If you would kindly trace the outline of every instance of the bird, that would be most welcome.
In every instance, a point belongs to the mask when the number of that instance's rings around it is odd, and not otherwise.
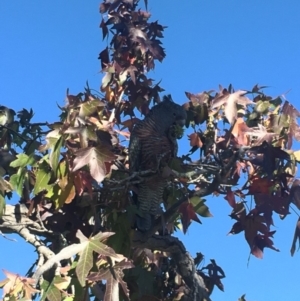
[[[15,111],[11,109],[4,106],[0,106],[0,125],[4,126],[13,123],[14,119]]]
[[[167,165],[168,161],[177,155],[178,149],[177,138],[180,138],[182,131],[178,130],[183,128],[187,117],[187,113],[183,107],[173,101],[170,95],[163,97],[162,101],[151,109],[144,119],[137,122],[132,129],[129,144],[129,168],[131,172],[136,172],[150,170],[154,170],[153,174],[145,176],[142,182],[136,185],[133,195],[137,202],[138,212],[136,223],[137,229],[143,232],[150,230],[153,221],[160,211],[160,205],[165,187],[167,186],[167,178],[163,176],[160,171],[160,167]]]

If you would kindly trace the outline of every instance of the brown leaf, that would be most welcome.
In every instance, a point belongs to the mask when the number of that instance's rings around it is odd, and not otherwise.
[[[198,134],[199,133],[193,133],[189,135],[188,136],[188,137],[190,141],[190,146],[195,147],[201,148],[203,145],[203,144]]]

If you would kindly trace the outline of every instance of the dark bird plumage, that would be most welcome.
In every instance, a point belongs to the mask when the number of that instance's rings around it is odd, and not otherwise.
[[[137,186],[137,201],[140,214],[137,218],[137,228],[142,231],[148,231],[151,227],[152,221],[159,212],[160,204],[162,200],[163,192],[167,184],[167,179],[163,177],[159,171],[158,167],[167,164],[170,159],[177,156],[178,145],[176,140],[178,136],[176,132],[178,126],[182,127],[185,123],[186,116],[186,112],[183,107],[173,102],[170,97],[164,97],[163,101],[157,105],[153,107],[144,119],[135,124],[131,134],[129,149],[129,163],[131,172],[150,170],[156,171],[155,173],[144,178],[144,181]]]

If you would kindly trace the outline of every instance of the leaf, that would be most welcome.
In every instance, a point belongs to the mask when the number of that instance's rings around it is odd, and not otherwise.
[[[253,246],[251,250],[251,253],[258,258],[262,258],[263,256],[263,251],[265,247],[272,249],[275,251],[279,252],[279,249],[278,249],[273,246],[273,241],[269,238],[274,236],[272,235],[277,231],[272,231],[264,235],[259,234],[255,237]]]
[[[55,174],[56,174],[59,160],[61,155],[61,152],[60,152],[62,145],[64,141],[63,137],[61,136],[60,136],[55,143],[50,153],[49,158],[49,162],[51,167]]]
[[[230,187],[228,188],[227,189],[227,193],[225,197],[224,198],[228,201],[229,205],[233,208],[235,208],[236,204],[234,192],[232,191]]]
[[[50,186],[48,184],[50,180],[51,177],[50,168],[46,161],[43,161],[42,163],[38,165],[38,170],[36,174],[36,180],[33,191],[34,195],[36,195],[40,192],[49,189]]]
[[[190,141],[190,146],[200,148],[204,145],[203,144],[198,134],[199,133],[193,133],[189,135],[188,136],[188,137]]]
[[[98,99],[93,99],[88,101],[87,101],[81,104],[80,105],[79,116],[83,118],[83,117],[87,117],[90,116],[96,112],[97,112],[98,108],[101,107],[103,108],[106,105]]]
[[[87,244],[87,246],[82,252],[79,259],[78,263],[76,267],[76,274],[78,278],[79,283],[84,287],[85,286],[86,278],[93,265],[93,251]]]
[[[75,153],[76,158],[74,160],[73,171],[75,171],[86,165],[89,165],[91,176],[99,183],[103,181],[103,180],[110,170],[110,166],[104,163],[113,161],[117,157],[105,146],[100,146],[94,147],[90,147],[83,149],[81,149]]]
[[[109,72],[106,72],[104,78],[103,76],[102,81],[101,90],[104,90],[110,83],[113,79],[113,73]]]
[[[1,191],[0,192],[0,220],[3,215],[5,211],[6,202],[5,201],[4,193]]]
[[[198,197],[199,196],[195,196],[191,198],[190,197],[190,202],[193,206],[195,212],[201,216],[204,217],[212,217],[212,215],[209,210],[207,206],[204,204],[205,200]]]
[[[67,183],[65,187],[61,189],[60,194],[59,192],[58,204],[57,208],[61,208],[64,204],[68,204],[72,202],[72,201],[75,197],[76,193],[75,187],[72,181],[67,177],[64,177],[67,179]]]
[[[113,301],[118,299],[119,293],[118,285],[120,284],[126,296],[129,298],[129,291],[127,287],[127,285],[124,281],[121,276],[122,274],[121,272],[125,269],[129,269],[133,267],[134,267],[132,263],[126,259],[125,259],[120,262],[116,264],[112,264],[110,268],[100,268],[98,272],[91,273],[87,278],[89,281],[98,282],[96,281],[106,280],[106,290],[104,300],[108,300]]]
[[[270,194],[274,185],[274,182],[273,182],[267,178],[260,178],[256,177],[258,178],[254,178],[250,181],[251,185],[250,183],[248,194],[252,195],[260,193],[261,194]]]
[[[251,131],[245,132],[245,134],[250,136],[251,137],[256,137],[255,141],[253,144],[253,146],[261,145],[264,141],[271,143],[274,137],[278,136],[277,135],[276,133],[272,133],[268,132],[266,128],[262,125],[260,124],[259,123],[257,128],[251,128]]]
[[[104,20],[103,18],[100,24],[100,28],[102,29],[103,41],[105,38],[108,34],[108,29]]]
[[[294,155],[297,162],[300,163],[300,150],[296,151],[294,151],[293,154]]]
[[[185,234],[191,222],[191,220],[193,220],[201,224],[201,222],[196,214],[193,206],[190,202],[186,201],[187,202],[182,203],[179,208],[178,210],[181,214],[181,220],[184,234]]]
[[[246,295],[247,294],[243,294],[238,300],[239,301],[246,301],[245,297]]]
[[[300,241],[300,217],[299,217],[297,222],[296,224],[293,240],[290,252],[291,252],[291,256],[293,256],[295,252],[296,248],[296,244],[298,240],[298,249],[299,251]]]
[[[22,153],[17,155],[17,159],[11,162],[10,165],[10,166],[15,168],[20,167],[25,167],[28,163],[28,159],[29,159],[28,155]]]
[[[80,256],[78,263],[76,267],[76,274],[81,285],[85,287],[85,283],[87,276],[93,265],[93,251],[101,255],[111,257],[118,261],[122,260],[124,257],[121,255],[116,254],[114,250],[101,242],[113,234],[112,232],[106,232],[104,233],[99,233],[95,236],[88,240],[84,241],[86,245]],[[80,236],[84,238],[83,235]]]
[[[3,294],[16,297],[20,295],[20,294],[23,295],[24,299],[27,300],[31,300],[33,294],[36,294],[40,290],[36,290],[33,286],[35,285],[36,281],[36,280],[31,278],[21,277],[20,275],[9,272],[5,270],[3,270],[3,274],[4,273],[8,279],[3,282]]]
[[[47,300],[52,301],[60,301],[64,298],[62,298],[62,293],[59,289],[55,284],[57,283],[59,285],[61,282],[63,278],[59,276],[55,276],[50,284],[47,280],[43,280],[41,287],[43,292],[42,296],[41,301]]]
[[[233,93],[221,93],[220,95],[216,96],[212,103],[212,109],[216,108],[220,108],[223,104],[225,106],[224,111],[226,117],[229,123],[232,124],[236,120],[237,114],[237,104],[241,105],[246,108],[246,105],[253,104],[253,102],[248,98],[244,96],[247,92],[247,91],[240,90]]]
[[[13,174],[10,178],[10,183],[19,196],[21,197],[23,193],[23,184],[24,184],[27,173],[27,171],[23,168],[19,168],[17,174]]]

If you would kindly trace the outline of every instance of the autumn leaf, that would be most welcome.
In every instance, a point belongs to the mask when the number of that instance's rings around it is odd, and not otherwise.
[[[258,258],[262,258],[263,256],[263,251],[266,247],[278,252],[280,250],[275,247],[274,246],[273,241],[269,238],[272,237],[276,231],[272,231],[270,232],[266,234],[259,234],[255,237],[251,251],[252,254]]]
[[[224,104],[224,112],[227,119],[230,124],[234,124],[232,123],[236,120],[237,114],[237,104],[241,105],[245,107],[250,104],[254,104],[253,103],[250,99],[245,96],[244,96],[247,92],[248,91],[239,90],[233,93],[221,93],[217,96],[213,100],[211,108],[213,109],[217,108],[220,109]]]
[[[182,203],[179,208],[178,210],[181,214],[181,220],[184,234],[185,234],[191,222],[191,220],[193,220],[201,224],[201,222],[198,217],[192,204],[188,201]]]
[[[230,187],[227,189],[227,193],[225,197],[224,197],[228,202],[230,206],[234,208],[236,204],[234,192],[232,191]]]
[[[250,184],[248,192],[248,194],[254,195],[255,194],[270,194],[274,185],[274,182],[270,180],[267,178],[260,178],[256,177],[258,178],[252,178],[254,179],[250,180]]]
[[[40,291],[34,288],[35,283],[36,285],[36,280],[31,278],[21,277],[20,275],[9,272],[5,270],[2,272],[6,275],[7,279],[3,282],[3,294],[16,297],[20,294],[22,295],[25,300],[31,300],[32,295]]]
[[[264,141],[271,143],[273,139],[277,136],[279,136],[275,133],[272,133],[268,132],[266,128],[262,125],[260,124],[259,123],[257,128],[250,128],[250,131],[246,131],[245,134],[250,136],[248,137],[252,138],[255,137],[255,141],[253,144],[253,146],[261,145]]]
[[[129,269],[134,267],[134,265],[129,261],[125,259],[113,265],[109,268],[100,268],[98,272],[94,272],[90,274],[87,278],[89,281],[95,282],[103,280],[106,280],[107,286],[105,294],[104,300],[111,301],[117,300],[119,298],[118,289],[118,285],[120,284],[126,296],[129,297],[129,291],[126,283],[122,278],[122,271],[125,269]]]
[[[198,134],[199,133],[193,133],[189,135],[188,136],[188,137],[190,141],[190,146],[200,148],[204,145],[203,144]]]
[[[92,176],[98,183],[102,182],[105,177],[110,171],[110,167],[107,163],[113,161],[116,157],[107,147],[103,146],[98,146],[96,147],[90,147],[78,150],[75,154],[75,156],[73,168],[73,172],[87,165],[89,166],[90,172]]]

